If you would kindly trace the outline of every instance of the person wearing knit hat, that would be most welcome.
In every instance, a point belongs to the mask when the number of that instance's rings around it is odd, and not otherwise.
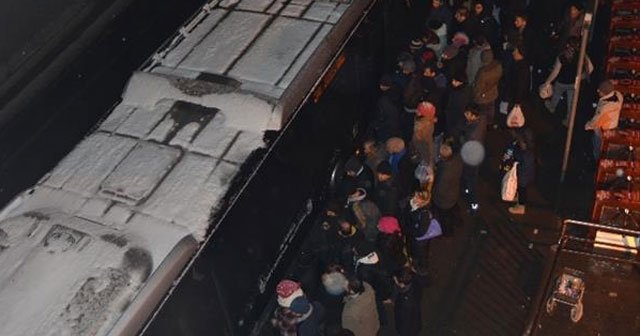
[[[286,308],[290,307],[293,300],[304,295],[304,293],[299,283],[288,279],[286,279],[279,282],[276,288],[277,297],[277,301],[279,305]]]
[[[345,168],[346,180],[351,181],[353,185],[357,188],[361,188],[365,189],[366,193],[370,193],[372,191],[374,183],[374,179],[373,172],[357,158],[355,156],[351,156],[345,164]]]
[[[418,38],[411,40],[409,47],[410,51],[413,53],[414,53],[423,48],[424,44],[422,40]]]
[[[434,105],[427,101],[424,101],[419,104],[416,115],[416,119],[414,125],[413,137],[411,143],[420,160],[425,162],[428,165],[433,165],[434,159],[435,157],[433,136],[437,120],[436,113],[436,109]]]
[[[379,219],[378,224],[377,226],[379,231],[386,234],[391,234],[400,233],[401,229],[397,218],[392,216],[384,216]]]
[[[609,80],[604,80],[599,86],[597,91],[600,98],[599,98],[594,116],[585,126],[585,130],[594,130],[593,143],[593,154],[596,161],[599,159],[600,150],[602,141],[602,135],[603,131],[614,129],[618,127],[619,118],[623,103],[624,97],[619,91],[615,90],[613,82]]]

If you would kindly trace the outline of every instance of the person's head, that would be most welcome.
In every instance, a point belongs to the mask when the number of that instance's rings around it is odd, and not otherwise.
[[[347,236],[351,234],[354,228],[351,222],[344,218],[339,218],[338,221],[339,226],[338,228],[340,232],[344,235],[348,235]]]
[[[363,164],[355,157],[353,156],[349,158],[345,164],[345,172],[347,176],[354,177],[358,175],[363,169],[364,168]]]
[[[584,8],[584,6],[579,2],[573,2],[569,7],[568,11],[570,19],[574,20],[578,19],[581,15]]]
[[[385,182],[391,179],[392,177],[392,168],[389,162],[387,161],[381,161],[376,168],[376,177],[379,182]]]
[[[418,190],[413,193],[413,194],[410,201],[413,204],[418,208],[426,206],[430,203],[431,199],[431,195],[428,191],[424,190]]]
[[[412,52],[410,53],[415,53],[422,49],[422,48],[424,45],[424,43],[421,38],[416,38],[412,40],[411,40],[409,44],[409,50]]]
[[[520,12],[516,14],[514,20],[514,26],[517,28],[515,29],[521,30],[525,28],[527,24],[528,18],[528,17],[525,12]]]
[[[457,22],[460,23],[464,22],[468,17],[469,13],[469,11],[466,7],[460,6],[456,11],[454,16]]]
[[[335,200],[330,200],[327,205],[326,212],[325,212],[327,216],[332,217],[337,217],[341,212],[344,207],[341,205],[339,201],[334,199]]]
[[[610,80],[606,80],[602,82],[601,82],[597,90],[599,97],[602,97],[607,95],[614,91],[615,88],[613,82]]]
[[[423,71],[423,76],[426,77],[432,78],[436,76],[437,74],[436,70],[437,68],[436,64],[432,62],[425,64]]]
[[[392,137],[387,140],[385,144],[386,151],[390,154],[395,154],[400,153],[405,150],[406,147],[403,139],[398,137]]]
[[[409,59],[405,61],[403,61],[401,69],[403,74],[408,75],[412,74],[416,69],[416,65],[414,60],[413,59]]]
[[[467,106],[464,112],[465,119],[469,122],[473,122],[479,119],[480,115],[477,106],[472,105],[468,106]]]
[[[355,277],[351,277],[347,280],[349,281],[348,288],[348,294],[352,296],[358,295],[364,292],[365,289],[363,284],[360,280]]]
[[[372,155],[376,153],[376,147],[375,140],[371,139],[364,141],[363,146],[363,148],[362,146],[363,151],[366,156]]]
[[[416,117],[425,118],[429,119],[430,120],[434,120],[436,116],[436,107],[431,103],[427,101],[423,101],[418,104],[418,106],[416,112]]]
[[[477,47],[484,47],[488,46],[488,41],[485,35],[483,34],[476,34],[473,39],[473,45]]]
[[[440,43],[439,38],[432,29],[427,29],[421,37],[421,41],[422,41],[424,45],[436,45]]]
[[[403,267],[403,268],[395,272],[393,276],[393,279],[396,285],[400,288],[404,288],[410,285],[412,282],[414,278],[414,272],[408,267]]]
[[[484,7],[484,3],[481,1],[476,1],[473,8],[475,15],[479,15],[483,14],[485,8]]]
[[[386,91],[392,88],[393,82],[391,76],[387,74],[386,74],[382,76],[379,82],[379,89],[382,91]]]
[[[441,7],[442,5],[442,0],[432,0],[432,8],[436,9]]]
[[[450,144],[446,143],[444,143],[440,146],[439,151],[440,157],[445,160],[446,160],[452,157],[453,155],[453,150]]]

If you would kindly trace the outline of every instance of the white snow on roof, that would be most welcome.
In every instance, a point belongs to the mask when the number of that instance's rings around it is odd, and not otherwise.
[[[221,22],[212,33],[205,37],[184,61],[179,64],[179,67],[202,72],[223,74],[243,50],[246,49],[268,20],[269,16],[261,14],[246,12],[233,12]],[[184,48],[178,48],[175,52],[180,52]]]
[[[240,81],[243,89],[279,99],[299,73],[322,40],[334,27],[351,3],[341,3],[337,1],[315,0],[224,0],[181,42],[167,50],[167,56],[160,59],[160,67],[156,67],[154,72],[167,74],[186,75],[194,79],[201,73],[228,76]]]
[[[247,53],[234,67],[229,73],[230,76],[236,78],[247,81],[260,82],[275,85],[305,46],[312,37],[320,25],[319,23],[288,18],[280,17],[273,22],[269,28],[256,42]]]

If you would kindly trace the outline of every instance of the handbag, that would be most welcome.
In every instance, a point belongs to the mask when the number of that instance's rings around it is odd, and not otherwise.
[[[503,177],[502,181],[501,196],[503,201],[513,202],[516,198],[518,181],[517,176],[517,168],[518,162],[514,162],[513,166],[511,168]]]
[[[442,233],[442,228],[439,222],[435,217],[431,216],[431,218],[427,232],[423,235],[414,239],[417,241],[425,241],[441,236],[443,232]]]
[[[524,126],[525,122],[525,118],[522,110],[520,106],[521,105],[515,105],[507,117],[507,126],[511,128],[519,128]]]

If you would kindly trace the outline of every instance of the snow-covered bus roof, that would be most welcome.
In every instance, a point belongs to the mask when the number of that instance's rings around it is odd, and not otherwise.
[[[306,93],[314,83],[304,79],[306,72],[311,72],[307,78],[318,78],[340,43],[346,38],[347,29],[353,25],[353,20],[340,20],[350,7],[356,13],[362,13],[369,1],[354,2],[349,0],[224,0],[208,9],[204,17],[198,17],[188,31],[182,29],[179,42],[171,44],[157,54],[151,72],[172,74],[190,78],[228,79],[236,82],[241,89],[256,93],[273,101],[276,107],[269,128],[278,129],[294,111],[302,98],[300,92]]]
[[[278,129],[306,95],[329,64],[344,36],[333,42],[334,50],[319,50],[330,34],[345,35],[355,19],[336,33],[342,14],[353,5],[345,1],[281,0],[226,0],[207,9],[207,15],[185,36],[156,57],[154,65],[136,73],[130,79],[121,101],[95,131],[87,137],[33,188],[20,195],[0,213],[0,335],[106,335],[118,318],[174,247],[187,236],[203,241],[232,181],[250,154],[266,145],[262,142],[264,130]]]

